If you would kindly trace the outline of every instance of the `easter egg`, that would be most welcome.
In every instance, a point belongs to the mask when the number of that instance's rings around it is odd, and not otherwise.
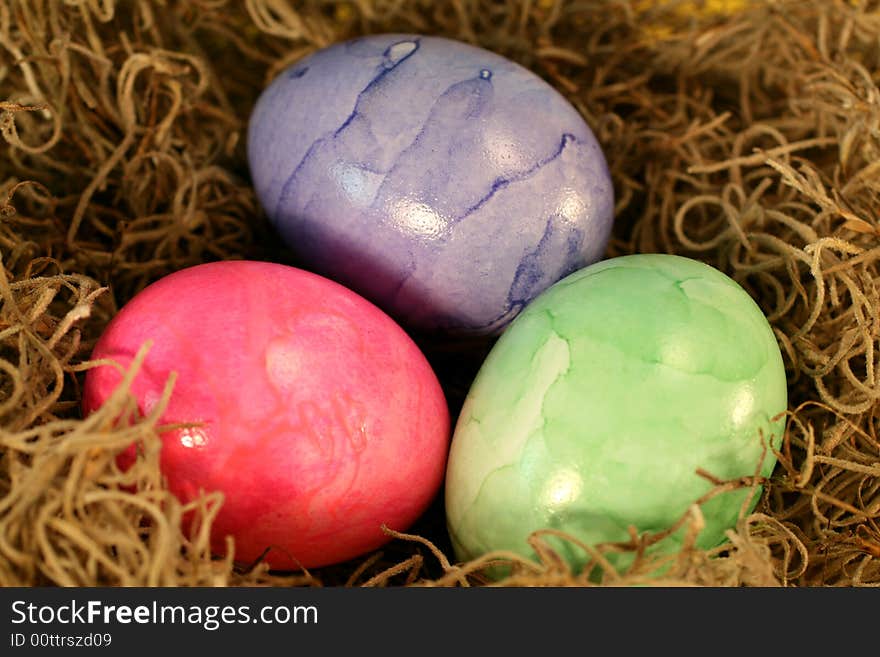
[[[493,347],[470,388],[453,435],[446,480],[447,523],[457,556],[464,560],[498,549],[533,555],[526,538],[536,529],[558,529],[585,543],[629,542],[628,527],[653,534],[670,528],[713,484],[697,474],[698,468],[722,480],[771,473],[784,428],[787,392],[783,361],[771,327],[755,301],[733,280],[705,263],[678,256],[651,254],[612,258],[580,270],[547,289],[516,318]],[[750,489],[722,493],[701,505],[705,526],[697,541],[698,547],[711,548],[724,541],[724,532],[735,525]],[[573,541],[547,540],[577,569],[588,557]],[[683,529],[652,547],[660,554],[681,545]],[[627,557],[609,553],[609,559],[619,568],[626,567]]]
[[[369,298],[409,329],[421,332],[487,335],[498,332],[539,292],[569,273],[603,256],[613,220],[613,188],[604,154],[582,116],[557,90],[526,68],[487,50],[439,37],[387,33],[339,43],[311,54],[280,74],[262,93],[250,116],[247,150],[252,181],[263,210],[304,267],[332,278]]]
[[[236,560],[250,564],[266,552],[266,561],[276,569],[316,567],[345,560],[375,548],[388,540],[381,525],[402,531],[421,515],[441,488],[449,442],[450,422],[445,398],[434,372],[420,350],[397,323],[371,303],[337,283],[297,268],[267,262],[233,261],[198,265],[166,276],[141,291],[112,319],[93,350],[93,359],[111,359],[127,367],[146,340],[153,342],[131,388],[142,414],[153,411],[172,372],[178,375],[161,424],[192,423],[163,433],[160,464],[172,492],[185,503],[204,491],[221,491],[226,498],[211,529],[215,551],[224,552],[224,536],[234,536]],[[88,370],[82,403],[87,414],[98,408],[119,385],[121,373],[109,365]]]

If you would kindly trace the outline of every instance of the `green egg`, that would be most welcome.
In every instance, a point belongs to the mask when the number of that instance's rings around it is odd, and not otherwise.
[[[612,258],[575,272],[546,290],[515,319],[494,346],[471,386],[454,432],[446,478],[447,525],[458,558],[465,561],[495,550],[508,550],[534,557],[526,539],[535,529],[559,529],[587,543],[629,541],[628,526],[653,533],[668,529],[713,485],[696,473],[699,468],[721,479],[771,474],[782,438],[787,398],[785,370],[779,347],[767,319],[752,298],[731,278],[702,262],[678,256],[653,254]],[[752,509],[758,498],[753,489],[741,489],[720,494],[701,506],[706,525],[696,541],[700,548],[712,548],[725,541],[725,531],[734,527],[748,495]],[[587,554],[568,541],[552,543],[577,571],[587,561]],[[681,530],[656,545],[656,551],[675,551],[683,541]],[[612,557],[612,564],[624,568],[628,557]]]

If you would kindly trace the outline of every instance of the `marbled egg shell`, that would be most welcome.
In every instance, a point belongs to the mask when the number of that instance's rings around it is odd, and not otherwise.
[[[526,539],[531,531],[547,528],[563,530],[588,543],[629,541],[628,526],[643,532],[658,532],[671,527],[712,484],[696,474],[700,468],[724,480],[761,473],[769,476],[776,460],[769,446],[780,447],[787,401],[786,375],[776,338],[760,308],[735,281],[704,263],[676,256],[651,254],[613,258],[583,269],[550,287],[514,320],[490,352],[469,392],[454,433],[447,470],[446,499],[448,525],[458,557],[468,559],[499,548],[531,555]],[[708,548],[720,543],[736,521],[748,489],[716,496],[702,506],[706,524],[697,544]],[[575,566],[583,565],[587,555],[570,543],[556,545]],[[682,539],[681,531],[659,545],[658,550],[674,549]]]
[[[450,421],[444,394],[428,362],[406,333],[376,306],[337,283],[296,268],[266,262],[238,261],[206,264],[179,271],[150,285],[126,304],[106,328],[94,350],[93,358],[110,358],[127,367],[145,340],[154,341],[131,388],[143,413],[150,413],[159,401],[170,373],[177,372],[176,384],[161,423],[199,423],[164,433],[160,465],[172,491],[184,502],[193,499],[200,489],[222,492],[226,498],[213,526],[214,549],[222,554],[227,533],[235,538],[235,560],[250,564],[267,549],[266,561],[276,568],[316,567],[349,559],[385,543],[382,523],[400,531],[416,520],[440,490],[449,443]],[[86,414],[99,407],[118,386],[121,376],[114,367],[102,366],[88,371],[82,400]]]
[[[583,118],[554,88],[524,67],[484,49],[438,37],[393,34],[366,37],[330,46],[305,58],[278,76],[259,97],[249,123],[248,156],[254,187],[265,212],[305,266],[357,290],[411,329],[489,334],[502,328],[527,302],[553,282],[604,255],[613,219],[613,189],[604,154]]]

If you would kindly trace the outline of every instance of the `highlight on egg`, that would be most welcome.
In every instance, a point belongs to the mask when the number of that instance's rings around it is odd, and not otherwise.
[[[446,38],[408,34],[382,34],[336,43],[297,62],[272,81],[257,101],[249,121],[247,152],[253,185],[264,212],[305,267],[338,281],[370,299],[412,331],[496,334],[536,295],[567,274],[602,257],[610,235],[614,205],[612,181],[603,152],[583,117],[554,87],[529,70],[491,51]]]
[[[150,285],[126,304],[108,325],[94,349],[92,359],[111,359],[126,368],[146,341],[153,343],[130,389],[144,415],[155,408],[172,371],[178,376],[160,423],[193,425],[164,432],[160,464],[170,490],[185,503],[205,491],[221,491],[225,499],[212,527],[212,545],[218,554],[224,553],[227,534],[235,539],[235,560],[249,564],[263,557],[274,569],[295,570],[337,563],[375,549],[388,540],[382,525],[402,532],[424,512],[441,488],[448,448],[450,421],[444,393],[428,361],[402,328],[373,304],[335,282],[297,268],[267,262],[233,261],[205,264],[175,272]],[[114,391],[123,377],[117,368],[105,364],[87,371],[83,395],[84,413],[95,411]],[[129,465],[134,454],[125,453],[120,462]]]
[[[655,534],[671,528],[713,485],[698,474],[699,468],[722,480],[771,474],[784,431],[787,402],[786,376],[778,343],[764,314],[744,289],[723,273],[699,261],[672,255],[648,254],[612,258],[580,270],[550,287],[517,317],[493,347],[470,388],[453,435],[445,485],[447,525],[458,559],[469,560],[499,549],[535,557],[526,539],[534,530],[558,529],[587,544],[630,542],[629,527]],[[698,538],[697,547],[709,549],[722,543],[754,490],[742,489],[722,493],[701,505],[705,526]],[[578,570],[590,557],[572,543],[551,538],[554,548]],[[681,547],[682,529],[650,548],[660,553]],[[627,565],[632,554],[607,553],[609,560],[620,569]]]

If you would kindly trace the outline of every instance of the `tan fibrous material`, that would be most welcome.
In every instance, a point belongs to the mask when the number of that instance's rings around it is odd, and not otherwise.
[[[11,0],[0,5],[0,307],[0,585],[161,585],[532,586],[551,585],[880,586],[880,442],[878,438],[880,299],[880,3],[873,0],[755,0],[737,3],[615,0],[478,0],[226,1]],[[94,340],[121,305],[145,285],[177,269],[211,260],[252,257],[296,264],[294,256],[278,247],[250,188],[243,145],[249,111],[261,89],[285,66],[329,43],[360,34],[389,31],[432,33],[470,41],[519,61],[555,85],[583,114],[604,146],[617,189],[617,220],[607,256],[664,251],[699,258],[732,276],[757,300],[773,326],[786,363],[790,401],[784,446],[756,510],[729,532],[730,542],[708,553],[693,547],[702,522],[698,499],[682,518],[688,537],[680,553],[660,558],[643,551],[657,537],[637,535],[624,545],[580,545],[591,558],[589,572],[573,573],[550,546],[562,537],[547,529],[530,537],[537,560],[499,552],[463,565],[453,561],[439,505],[407,535],[391,531],[385,549],[349,563],[305,573],[269,573],[263,565],[234,564],[234,543],[225,558],[211,557],[207,535],[223,496],[211,492],[184,506],[166,490],[159,470],[160,410],[142,418],[124,387],[101,411],[83,420],[79,412],[80,386]],[[475,361],[461,371],[438,365],[454,407],[464,395]],[[604,556],[615,549],[639,553],[629,571],[617,574]],[[134,443],[139,451],[134,467],[120,472],[114,456]],[[461,345],[432,345],[433,357],[463,359]],[[493,582],[483,572],[497,563],[508,564],[510,576]],[[715,493],[757,481],[715,482]],[[180,530],[185,513],[196,518],[192,535]]]

